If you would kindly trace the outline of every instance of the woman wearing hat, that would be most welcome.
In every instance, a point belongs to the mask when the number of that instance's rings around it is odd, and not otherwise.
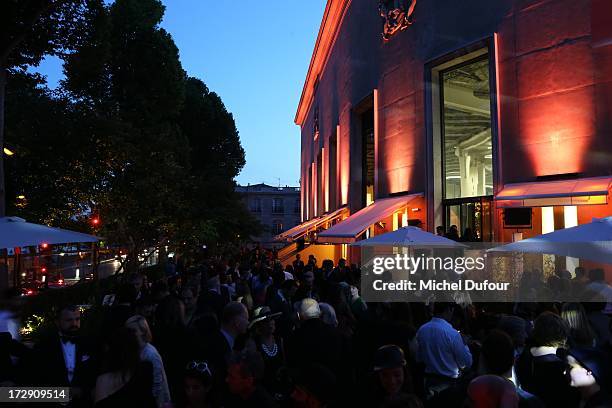
[[[378,405],[385,402],[395,401],[406,396],[411,396],[413,392],[413,388],[410,376],[407,369],[407,365],[403,350],[399,346],[393,345],[384,345],[377,350],[374,356],[374,365],[373,369],[375,377],[375,388],[374,395],[372,395],[374,406]]]
[[[263,380],[264,387],[272,391],[276,390],[277,380],[277,374],[279,369],[284,366],[285,360],[282,339],[275,336],[276,326],[275,319],[279,317],[282,313],[272,313],[270,308],[266,306],[262,306],[255,309],[253,313],[253,317],[249,325],[249,329],[256,347],[264,359],[265,369]]]
[[[581,397],[580,406],[584,408],[597,408],[612,407],[612,397],[609,393],[608,387],[610,379],[610,373],[609,360],[608,356],[596,349],[590,348],[572,348],[566,358],[568,366],[566,374],[569,378],[571,386],[579,390]]]

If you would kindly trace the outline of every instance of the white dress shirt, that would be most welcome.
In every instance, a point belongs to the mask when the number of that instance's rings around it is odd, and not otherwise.
[[[70,340],[65,342],[61,341],[61,345],[62,347],[65,365],[67,372],[69,382],[72,382],[74,376],[74,372],[76,364],[76,344]]]

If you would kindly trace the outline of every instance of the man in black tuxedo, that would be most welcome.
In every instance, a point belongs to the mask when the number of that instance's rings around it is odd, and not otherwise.
[[[70,387],[70,393],[72,401],[71,406],[77,407],[90,405],[91,391],[95,383],[95,369],[91,349],[79,334],[81,313],[77,307],[72,305],[60,308],[56,318],[56,330],[35,345],[29,371],[34,378],[33,385],[40,386]]]

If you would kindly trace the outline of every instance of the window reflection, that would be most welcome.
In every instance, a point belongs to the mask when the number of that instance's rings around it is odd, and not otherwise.
[[[488,56],[484,58],[454,67],[442,73],[444,136],[444,163],[445,199],[471,197],[490,195],[493,193],[492,158],[492,143]]]

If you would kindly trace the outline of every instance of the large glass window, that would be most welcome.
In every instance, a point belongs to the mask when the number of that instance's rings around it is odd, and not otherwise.
[[[444,198],[449,199],[493,195],[493,189],[491,110],[489,67],[488,54],[478,59],[462,63],[441,72],[441,79],[443,119],[443,162]]]

